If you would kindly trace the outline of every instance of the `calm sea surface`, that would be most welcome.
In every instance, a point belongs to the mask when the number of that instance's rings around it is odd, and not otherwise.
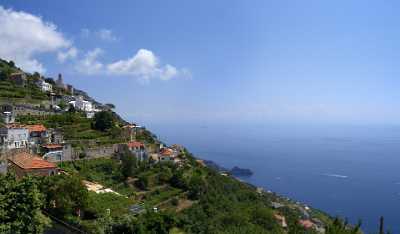
[[[158,134],[161,140],[169,144],[178,143],[185,146],[198,157],[215,161],[222,166],[229,167],[238,166],[251,169],[255,174],[246,180],[256,185],[300,201],[327,212],[332,215],[337,215],[348,218],[350,222],[356,223],[360,218],[363,223],[362,228],[368,232],[377,231],[379,216],[384,215],[386,226],[394,233],[400,233],[400,126],[289,126],[221,125],[159,125],[155,124],[146,127]]]

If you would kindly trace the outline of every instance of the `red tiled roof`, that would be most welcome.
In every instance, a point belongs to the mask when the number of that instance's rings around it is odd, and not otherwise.
[[[135,128],[136,126],[136,124],[129,124],[122,127],[123,128]]]
[[[21,72],[13,72],[15,73],[11,73],[10,76],[22,75],[25,73]]]
[[[22,128],[26,128],[26,127],[20,124],[12,123],[14,124],[7,124],[5,127],[9,129],[15,129]]]
[[[62,148],[63,146],[59,144],[45,144],[47,145],[42,145],[43,148],[50,149]]]
[[[39,125],[27,125],[24,127],[28,128],[29,132],[43,132],[47,130],[45,126],[41,124],[37,124]]]
[[[9,160],[18,166],[23,169],[37,169],[52,168],[56,168],[57,166],[53,163],[47,161],[38,156],[32,155],[28,153],[24,152],[22,152],[17,154]]]
[[[314,223],[309,220],[299,220],[299,224],[305,228],[305,229],[309,229],[313,227],[314,225]]]
[[[160,154],[164,156],[172,156],[173,154],[173,150],[168,148],[163,148],[160,150]]]
[[[127,144],[129,148],[137,148],[144,147],[144,144],[142,142],[134,141],[130,141],[132,142],[128,142]]]

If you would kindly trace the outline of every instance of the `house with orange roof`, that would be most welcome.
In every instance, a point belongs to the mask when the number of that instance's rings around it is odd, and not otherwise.
[[[28,129],[29,133],[30,141],[31,142],[35,144],[42,144],[47,142],[48,140],[47,128],[43,125],[41,124],[38,124],[34,125],[28,125],[24,126]]]
[[[314,227],[316,225],[313,222],[307,219],[302,219],[297,222],[299,222],[299,226],[300,225],[305,229],[310,229]]]
[[[131,141],[126,144],[131,152],[135,155],[135,157],[141,161],[149,159],[148,158],[148,153],[145,147],[144,143],[136,141]]]
[[[160,150],[159,155],[159,160],[160,162],[169,161],[174,161],[177,155],[177,152],[170,148],[164,147]]]
[[[55,164],[47,161],[36,155],[33,155],[26,152],[17,153],[8,159],[9,163],[9,169],[14,171],[17,177],[20,178],[26,175],[31,175],[48,176],[57,174],[58,170]]]

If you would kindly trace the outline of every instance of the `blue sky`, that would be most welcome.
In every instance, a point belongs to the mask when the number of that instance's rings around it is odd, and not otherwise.
[[[400,48],[400,31],[398,24],[400,17],[396,11],[400,3],[391,1],[318,1],[141,1],[22,1],[1,1],[0,24],[8,24],[0,28],[0,56],[20,61],[28,70],[39,69],[47,76],[54,76],[61,71],[66,82],[87,91],[99,101],[115,103],[118,111],[127,118],[147,124],[156,123],[221,123],[349,123],[354,124],[385,123],[398,124],[400,120],[399,64]],[[16,46],[3,46],[12,43]]]

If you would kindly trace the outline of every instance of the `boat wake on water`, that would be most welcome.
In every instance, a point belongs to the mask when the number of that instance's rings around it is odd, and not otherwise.
[[[323,176],[332,177],[344,179],[346,179],[349,177],[345,175],[335,174],[331,174],[325,173],[327,174],[322,174]]]

